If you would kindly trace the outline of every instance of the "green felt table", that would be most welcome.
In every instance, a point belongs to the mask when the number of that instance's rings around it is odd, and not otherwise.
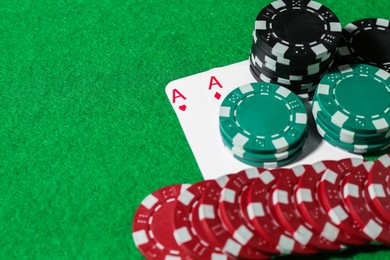
[[[132,220],[137,206],[146,195],[159,188],[173,183],[192,183],[203,179],[172,108],[163,90],[170,81],[216,67],[242,61],[248,57],[254,20],[258,12],[269,1],[237,0],[194,1],[110,0],[12,0],[0,2],[0,238],[0,259],[142,259],[132,240]],[[390,1],[386,0],[328,0],[323,2],[338,15],[343,24],[362,18],[371,17],[390,18]],[[390,257],[390,252],[383,248],[370,247],[322,257],[365,259],[385,259]]]

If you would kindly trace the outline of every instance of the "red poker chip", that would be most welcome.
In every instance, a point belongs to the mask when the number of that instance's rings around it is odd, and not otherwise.
[[[173,216],[175,204],[177,199],[182,192],[187,189],[190,185],[172,185],[160,189],[147,196],[141,203],[134,216],[132,233],[135,244],[145,258],[150,259],[177,259],[177,258],[189,260],[193,258],[188,255],[176,242],[173,236]]]
[[[251,228],[255,230],[254,226],[251,223],[251,221],[248,213],[249,197],[249,193],[251,188],[255,181],[251,183],[246,187],[245,187],[241,194],[239,198],[239,203],[240,211],[242,214],[242,216],[246,222]]]
[[[378,218],[373,212],[368,203],[367,205],[364,195],[364,187],[367,180],[368,174],[373,165],[373,162],[366,162],[356,167],[355,167],[352,173],[346,179],[343,188],[343,197],[346,204],[353,218],[357,221],[361,228],[364,233],[373,240],[378,241],[386,245],[390,245],[390,225],[389,225]]]
[[[251,168],[233,175],[226,185],[222,190],[218,209],[222,222],[233,237],[241,244],[250,246],[262,252],[270,254],[279,254],[282,252],[269,243],[253,229],[248,224],[243,217],[240,209],[239,200],[241,194],[244,189],[260,176],[261,171],[262,172],[266,170],[264,169]]]
[[[223,225],[220,217],[218,211],[219,200],[221,191],[232,177],[233,175],[221,176],[216,180],[211,182],[205,191],[199,203],[199,217],[206,236],[218,247],[222,249],[222,251],[233,256],[244,259],[266,259],[270,258],[270,255],[265,254],[247,245],[242,245],[232,237],[232,236]]]
[[[305,246],[297,242],[293,237],[291,233],[286,230],[276,221],[276,214],[269,196],[272,189],[276,184],[284,170],[285,169],[275,169],[273,170],[265,171],[260,174],[259,178],[253,182],[249,189],[247,199],[247,216],[257,232],[261,234],[268,242],[276,247],[284,254],[288,254],[292,253],[297,254],[304,254],[304,255],[317,253],[317,250]]]
[[[196,234],[203,232],[200,228],[200,223],[194,225],[193,218],[193,213],[200,199],[211,181],[202,181],[192,185],[186,190],[181,193],[177,199],[174,209],[173,219],[174,233],[174,237],[177,243],[190,255],[197,259],[213,259],[218,257],[221,259],[228,259],[228,256],[224,254],[221,250],[213,245],[211,245],[201,239],[202,238]]]
[[[300,178],[296,189],[294,193],[295,204],[299,211],[301,216],[318,232],[320,232],[324,237],[330,241],[348,245],[361,245],[366,243],[366,240],[359,239],[342,230],[336,225],[332,221],[325,210],[320,204],[317,189],[323,174],[327,168],[329,168],[333,161],[325,161],[319,162],[312,166],[318,170],[314,171],[305,171]]]
[[[301,243],[301,244],[316,248],[320,250],[327,250],[332,251],[339,250],[343,247],[339,244],[328,240],[324,237],[302,218],[294,204],[293,196],[295,187],[296,187],[299,180],[299,177],[307,171],[315,171],[315,168],[310,165],[301,165],[288,170],[284,171],[281,178],[277,183],[271,195],[273,204],[280,224],[294,235],[294,239]]]
[[[367,187],[370,199],[378,212],[379,212],[382,219],[389,223],[390,223],[390,154],[387,154],[380,157],[374,164],[368,176]]]
[[[359,224],[354,220],[344,202],[342,194],[342,186],[345,178],[353,172],[354,168],[364,163],[363,159],[352,158],[344,159],[334,163],[325,171],[318,186],[317,193],[321,204],[334,224],[338,226],[343,231],[350,234],[352,236],[370,243],[372,240],[362,232]]]

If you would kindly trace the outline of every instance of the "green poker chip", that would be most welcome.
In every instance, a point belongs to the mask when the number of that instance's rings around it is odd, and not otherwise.
[[[231,153],[231,155],[239,161],[243,163],[254,167],[261,168],[277,168],[291,163],[297,159],[303,152],[303,146],[300,150],[299,148],[296,153],[292,154],[287,158],[283,160],[270,162],[257,161],[251,160],[235,155],[230,149],[226,149]]]
[[[340,141],[347,143],[356,144],[382,144],[389,140],[390,136],[390,131],[382,133],[370,134],[365,134],[357,133],[353,131],[347,129],[341,128],[333,124],[329,119],[329,117],[326,117],[320,107],[316,99],[313,100],[312,110],[313,116],[316,121],[321,121],[323,125],[326,125],[328,129],[338,137]]]
[[[266,154],[267,153],[279,153],[287,151],[298,142],[306,132],[307,124],[307,115],[305,107],[299,97],[289,90],[278,85],[270,83],[257,82],[238,87],[228,94],[223,101],[220,108],[219,119],[220,129],[224,136],[233,146],[249,152]]]
[[[327,124],[322,121],[322,119],[317,116],[316,121],[317,128],[318,132],[323,138],[325,140],[329,143],[334,146],[352,153],[361,154],[370,154],[380,152],[386,150],[390,145],[390,139],[382,143],[374,144],[366,144],[348,143],[341,140],[339,136],[338,136],[329,128]]]
[[[235,156],[248,160],[260,162],[275,162],[282,161],[287,159],[300,150],[305,146],[307,139],[307,131],[306,133],[298,143],[293,147],[292,146],[290,150],[283,152],[279,153],[269,154],[254,153],[243,150],[241,148],[233,146],[233,145],[223,140],[225,147],[229,149]],[[223,133],[220,134],[223,135]]]
[[[315,95],[319,105],[324,113],[330,118],[331,122],[341,128],[351,130],[358,133],[381,133],[389,131],[390,119],[390,73],[374,66],[362,64],[353,64],[349,65],[343,65],[332,71],[327,73],[322,79],[316,91]]]

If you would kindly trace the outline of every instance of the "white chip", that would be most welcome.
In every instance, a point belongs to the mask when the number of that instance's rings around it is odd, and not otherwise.
[[[280,55],[280,54],[284,55],[288,49],[288,47],[287,46],[280,43],[276,43],[274,47],[273,46],[272,51],[271,53],[276,56]]]
[[[387,153],[387,155],[381,156],[379,159],[379,160],[385,168],[389,168],[390,166],[390,157]]]
[[[220,187],[222,188],[226,186],[227,182],[229,181],[229,177],[228,177],[225,175],[222,176],[217,179],[216,180],[216,181],[219,186]]]
[[[241,92],[243,93],[241,94],[246,94],[246,93],[254,91],[254,90],[251,84],[247,84],[239,87]]]
[[[302,225],[300,225],[298,229],[294,232],[293,237],[302,244],[305,245],[307,245],[311,239],[313,235],[313,232],[309,230],[309,229]]]
[[[299,124],[306,124],[307,122],[307,114],[299,113],[297,113],[296,116],[296,123]]]
[[[252,232],[244,225],[242,225],[234,232],[233,237],[235,239],[243,245],[246,245],[251,238],[253,237],[253,232]]]
[[[233,190],[227,188],[223,188],[225,189],[222,189],[221,196],[221,200],[225,202],[227,202],[233,204],[235,201],[236,196],[236,192]]]
[[[224,254],[218,253],[214,253],[216,252],[212,253],[211,258],[211,260],[227,260],[228,258],[228,256]]]
[[[336,225],[338,225],[346,219],[348,218],[348,213],[339,205],[329,211],[328,214],[329,216]]]
[[[285,98],[289,96],[291,93],[291,91],[286,88],[282,87],[279,87],[276,91],[276,93],[280,95]]]
[[[325,237],[327,239],[332,242],[336,241],[337,237],[339,236],[340,230],[340,229],[332,224],[333,223],[327,222],[324,227],[323,231],[321,232],[321,236]]]
[[[296,196],[297,194],[297,203],[300,204],[303,202],[313,202],[313,198],[312,193],[310,189],[303,188],[299,188],[297,191]]]
[[[344,123],[348,120],[348,116],[339,111],[337,111],[331,118],[331,122],[336,125],[340,127],[343,127]]]
[[[233,137],[233,141],[232,139],[234,145],[237,145],[242,147],[248,142],[249,138],[239,133],[238,133]]]
[[[278,203],[285,204],[289,204],[288,195],[287,191],[276,189],[273,194],[273,204],[276,205]]]
[[[158,201],[158,199],[154,196],[151,194],[147,196],[141,203],[144,207],[150,210]]]
[[[328,85],[322,84],[320,84],[319,83],[318,88],[317,90],[318,94],[329,95],[330,86]]]
[[[262,20],[259,20],[255,22],[255,30],[266,30],[267,28],[266,23],[267,25],[266,21]]]
[[[186,227],[181,227],[183,228],[176,229],[174,232],[174,237],[176,241],[179,245],[181,245],[187,242],[192,240],[192,237],[189,231]]]
[[[312,166],[314,170],[315,170],[317,174],[319,174],[325,171],[327,168],[325,164],[323,162],[319,161],[319,162],[313,164]]]
[[[333,171],[329,169],[330,170],[325,171],[325,172],[322,177],[321,181],[325,181],[325,180],[332,184],[335,184],[337,179],[338,174]]]
[[[311,48],[314,53],[318,56],[322,55],[328,51],[328,49],[322,44],[319,44],[312,46],[312,48]]]
[[[346,183],[348,184],[344,185],[343,193],[344,197],[345,198],[349,197],[360,198],[360,195],[359,190],[360,190],[358,185],[353,184],[349,183]]]
[[[199,206],[198,210],[199,214],[199,218],[200,220],[207,219],[215,219],[216,215],[214,209],[215,209],[213,205],[203,204]]]
[[[374,240],[376,240],[383,230],[383,227],[373,220],[371,219],[366,225],[363,229],[363,232],[368,236]]]
[[[187,191],[185,191],[179,195],[178,200],[179,201],[183,204],[187,206],[188,206],[195,197],[195,195],[190,192],[186,190]]]
[[[133,238],[136,245],[138,248],[141,245],[146,244],[150,241],[149,240],[145,230],[140,230],[133,233]]]
[[[382,184],[372,184],[368,186],[368,188],[369,194],[371,199],[380,198],[385,198],[386,196],[386,194],[384,188]]]
[[[292,239],[284,235],[281,235],[279,240],[278,242],[277,249],[283,253],[286,254],[290,254],[293,250],[295,245],[295,241]]]
[[[268,185],[270,183],[275,180],[275,179],[274,175],[270,172],[269,171],[265,171],[260,174],[260,178],[262,182]]]
[[[245,170],[246,177],[249,179],[254,179],[259,177],[259,173],[257,169],[258,168],[249,168]]]
[[[223,251],[232,254],[234,256],[238,256],[238,255],[241,250],[242,246],[238,243],[232,239],[228,239],[226,242],[226,243],[223,248]]]
[[[275,148],[278,150],[283,148],[288,147],[288,143],[286,139],[284,137],[280,137],[280,138],[273,140],[272,142]]]
[[[249,218],[250,219],[252,220],[256,218],[257,217],[261,217],[265,216],[265,212],[262,203],[250,203],[247,207],[247,211]]]
[[[222,117],[230,117],[231,108],[229,107],[225,107],[221,106],[220,111],[220,112],[219,116]]]

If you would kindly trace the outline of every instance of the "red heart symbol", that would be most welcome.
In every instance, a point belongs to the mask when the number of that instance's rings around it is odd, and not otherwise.
[[[183,111],[185,111],[187,107],[185,106],[187,105],[183,105],[179,106],[179,109]]]

